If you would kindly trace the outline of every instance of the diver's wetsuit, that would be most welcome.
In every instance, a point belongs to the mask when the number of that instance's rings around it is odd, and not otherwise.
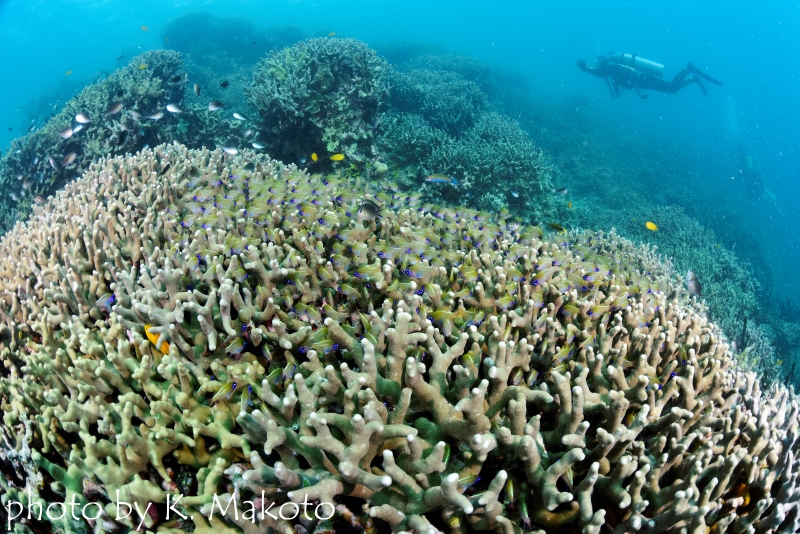
[[[633,90],[641,98],[648,98],[641,90],[650,89],[666,93],[675,93],[687,85],[694,83],[699,85],[704,95],[707,96],[707,90],[702,83],[701,78],[717,85],[723,85],[722,83],[701,72],[690,63],[674,77],[671,81],[667,81],[656,75],[620,63],[616,60],[618,56],[599,56],[595,67],[589,67],[584,60],[579,60],[577,64],[580,69],[597,77],[604,78],[613,98],[619,97],[623,89]]]

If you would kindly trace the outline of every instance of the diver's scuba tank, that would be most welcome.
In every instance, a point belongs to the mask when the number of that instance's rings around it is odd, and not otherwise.
[[[654,75],[658,77],[662,77],[664,65],[647,59],[645,59],[640,57],[635,54],[620,53],[613,57],[616,63],[632,68],[639,71]]]

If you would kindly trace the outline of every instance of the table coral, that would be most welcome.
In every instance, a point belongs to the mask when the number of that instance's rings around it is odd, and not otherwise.
[[[104,514],[87,524],[64,519],[49,525],[18,518],[33,528],[108,531],[139,522],[114,516],[117,503],[155,507],[140,519],[148,529],[174,533],[195,526],[201,532],[377,531],[465,533],[489,530],[511,534],[523,530],[601,532],[794,532],[800,529],[798,471],[798,405],[794,394],[780,387],[761,392],[756,375],[740,371],[718,329],[687,303],[670,298],[672,277],[651,250],[638,251],[608,235],[580,234],[561,244],[543,240],[541,231],[470,210],[421,206],[417,197],[386,191],[362,195],[355,181],[309,174],[249,152],[231,158],[222,152],[163,145],[133,156],[102,159],[0,242],[2,439],[3,503],[101,502]],[[258,513],[260,506],[329,502],[332,518],[275,519]],[[363,197],[381,205],[381,217],[363,222],[355,214]],[[179,508],[196,519],[165,518],[166,500],[184,494]],[[243,508],[237,516],[220,510],[231,503]]]

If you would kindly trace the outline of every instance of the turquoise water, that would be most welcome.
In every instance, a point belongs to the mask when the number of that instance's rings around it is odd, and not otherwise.
[[[647,234],[640,218],[665,206],[678,206],[703,228],[714,232],[717,243],[749,263],[748,274],[760,285],[761,315],[776,314],[784,306],[783,318],[795,323],[800,287],[796,274],[800,256],[798,203],[800,102],[797,97],[800,54],[800,7],[778,3],[674,2],[667,6],[641,5],[631,2],[577,2],[568,6],[523,2],[333,2],[327,1],[213,2],[147,2],[3,2],[0,6],[3,40],[0,46],[5,80],[0,108],[0,146],[6,147],[33,123],[38,128],[86,85],[104,78],[136,55],[151,49],[184,47],[196,65],[204,64],[203,54],[189,51],[201,42],[209,54],[235,56],[245,69],[269,52],[268,42],[249,44],[249,37],[276,27],[289,26],[288,40],[320,36],[352,37],[368,44],[400,69],[420,51],[471,57],[493,69],[495,89],[491,104],[516,121],[557,166],[559,186],[567,186],[582,215],[567,214],[558,222],[593,228],[592,209],[612,210],[618,215],[643,207],[628,218],[638,231],[630,237],[660,244],[667,254],[675,250],[668,236]],[[577,69],[575,61],[614,51],[634,53],[664,64],[664,77],[668,80],[689,62],[725,84],[721,87],[706,83],[708,98],[693,84],[673,95],[650,91],[646,100],[629,91],[613,100],[604,82]],[[206,13],[211,21],[238,16],[215,35],[179,19],[190,13]],[[594,172],[593,164],[616,172]],[[570,161],[580,156],[579,170]]]

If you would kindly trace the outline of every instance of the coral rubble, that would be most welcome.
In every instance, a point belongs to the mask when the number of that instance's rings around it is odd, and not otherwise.
[[[355,181],[309,174],[249,152],[231,158],[220,151],[190,150],[178,144],[100,160],[0,242],[2,443],[0,460],[3,503],[46,504],[55,501],[102,504],[102,515],[86,524],[66,517],[50,525],[64,531],[108,531],[137,525],[114,514],[122,502],[140,506],[144,527],[161,532],[277,532],[378,531],[435,533],[547,531],[616,532],[796,532],[800,527],[798,473],[798,402],[785,388],[760,391],[756,375],[739,369],[717,327],[685,302],[668,298],[674,274],[652,253],[606,235],[576,235],[571,243],[547,243],[538,229],[474,211],[421,206],[418,198],[388,189],[368,196]],[[267,505],[282,510],[289,503],[329,504],[330,520],[312,514],[287,520],[257,512]],[[365,222],[356,216],[360,201],[368,198],[380,207],[380,217]],[[165,518],[166,503],[179,495],[186,518]],[[14,521],[43,531],[48,525],[19,516]]]

